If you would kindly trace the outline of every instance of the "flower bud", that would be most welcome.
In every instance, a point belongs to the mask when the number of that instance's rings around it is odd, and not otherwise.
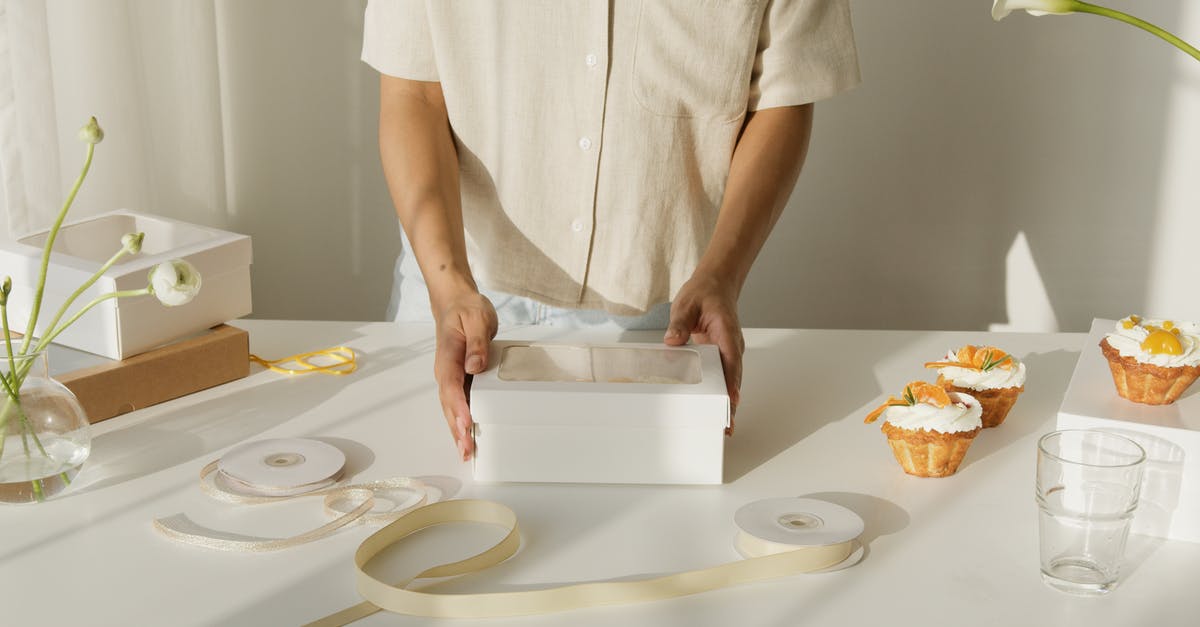
[[[140,252],[145,233],[139,232],[137,233],[130,233],[123,236],[121,240],[123,249],[130,254],[136,254]]]
[[[6,276],[2,284],[0,284],[0,306],[7,305],[7,300],[12,288],[12,281],[10,276]]]
[[[201,276],[197,269],[185,260],[175,259],[157,265],[151,271],[149,277],[149,289],[158,299],[161,303],[167,306],[176,306],[183,305],[191,301],[201,288]]]
[[[86,125],[79,130],[78,136],[81,141],[88,144],[98,144],[104,139],[104,132],[100,127],[94,115]]]

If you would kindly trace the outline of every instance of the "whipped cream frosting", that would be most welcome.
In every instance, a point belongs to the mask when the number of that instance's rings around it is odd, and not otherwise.
[[[1026,377],[1026,366],[1010,354],[1011,368],[995,367],[985,372],[972,369],[950,366],[939,368],[938,373],[958,387],[980,390],[1020,387],[1024,385]],[[957,361],[957,353],[952,348],[945,357],[945,361]]]
[[[981,407],[977,400],[965,394],[949,393],[951,403],[942,409],[927,403],[918,403],[914,405],[896,405],[888,407],[882,414],[886,422],[901,428],[913,430],[923,429],[945,433],[971,431],[982,426]]]
[[[1135,359],[1139,362],[1164,367],[1200,366],[1200,325],[1194,322],[1171,321],[1179,331],[1178,338],[1183,350],[1180,355],[1150,353],[1140,347],[1152,331],[1147,326],[1162,327],[1165,320],[1141,319],[1139,324],[1133,324],[1127,330],[1124,323],[1130,319],[1128,317],[1116,323],[1114,332],[1106,335],[1107,342],[1123,356]]]

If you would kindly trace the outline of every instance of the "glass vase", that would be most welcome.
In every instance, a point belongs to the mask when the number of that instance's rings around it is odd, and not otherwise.
[[[7,384],[0,391],[0,503],[19,503],[40,502],[61,492],[68,487],[89,455],[91,448],[90,424],[74,393],[49,376],[48,361],[44,351],[13,358],[11,362],[0,350],[1,371]],[[9,389],[19,393],[15,399]]]

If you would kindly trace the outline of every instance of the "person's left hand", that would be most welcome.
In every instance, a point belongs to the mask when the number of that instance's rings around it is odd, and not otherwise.
[[[669,326],[664,337],[664,343],[673,346],[684,345],[691,337],[698,343],[715,344],[719,349],[731,407],[731,421],[726,433],[731,436],[733,429],[732,415],[740,401],[740,387],[742,376],[742,359],[745,347],[743,335],[737,313],[737,293],[733,285],[714,276],[697,272],[681,287],[671,306]]]

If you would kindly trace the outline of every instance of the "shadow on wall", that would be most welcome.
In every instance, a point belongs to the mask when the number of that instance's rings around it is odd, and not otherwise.
[[[378,74],[360,61],[364,2],[265,0],[254,2],[223,2],[216,5],[229,207],[229,229],[254,235],[254,317],[370,320],[383,318],[391,284],[392,263],[400,247],[397,224],[381,171],[377,150]]]
[[[999,23],[992,22],[989,2],[935,1],[918,3],[854,2],[853,11],[864,81],[858,89],[817,106],[813,144],[805,173],[742,295],[742,319],[747,326],[846,328],[984,329],[1006,320],[1005,257],[1022,231],[1062,331],[1085,331],[1094,316],[1121,317],[1146,305],[1150,253],[1158,211],[1159,180],[1176,49],[1117,22],[1086,15],[1033,18],[1020,12]],[[1168,27],[1179,22],[1180,1],[1125,7]]]

